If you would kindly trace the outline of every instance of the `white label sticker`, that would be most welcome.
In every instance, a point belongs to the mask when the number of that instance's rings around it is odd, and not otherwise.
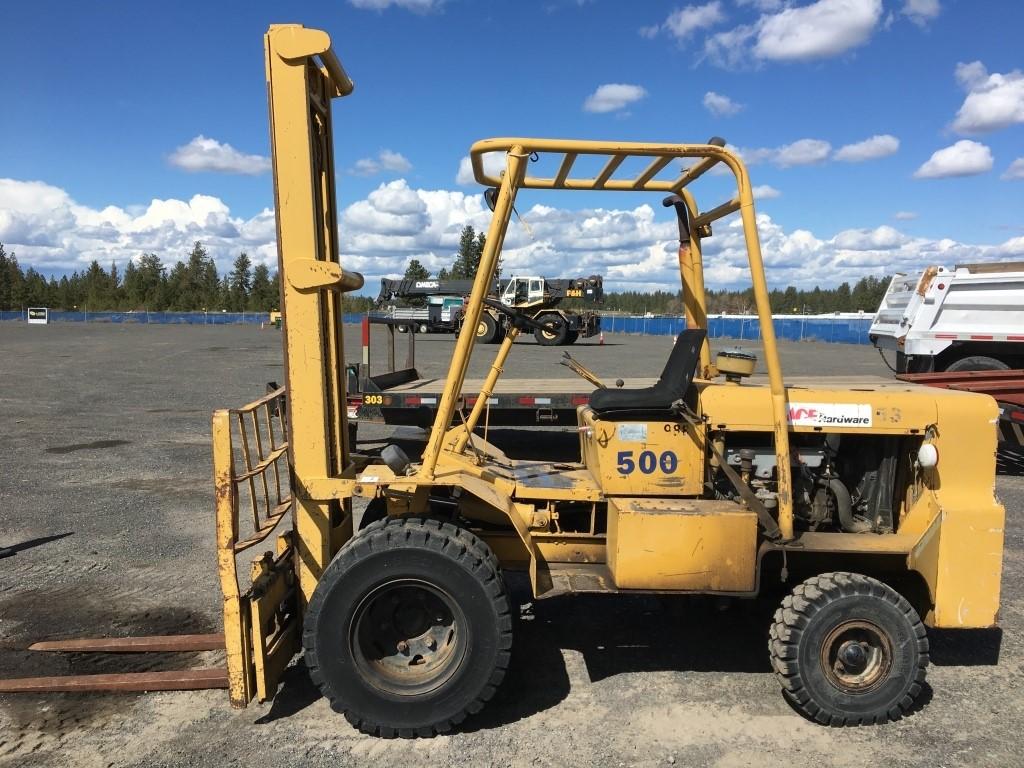
[[[788,423],[795,426],[840,426],[860,428],[867,428],[872,426],[872,407],[868,404],[814,403],[802,403],[790,402]]]
[[[375,475],[364,475],[357,478],[357,482],[370,483],[376,483],[380,481],[380,477]]]
[[[621,423],[617,425],[617,436],[619,441],[628,442],[647,442],[647,423]]]

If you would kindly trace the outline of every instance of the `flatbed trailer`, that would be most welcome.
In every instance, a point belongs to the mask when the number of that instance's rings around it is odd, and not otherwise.
[[[1024,448],[1024,370],[979,370],[970,371],[927,373],[904,373],[897,376],[900,380],[934,387],[979,393],[989,395],[997,401],[1000,411],[998,429],[1000,445],[1018,449]]]
[[[362,320],[362,362],[348,366],[348,416],[350,423],[350,435],[354,438],[357,432],[353,424],[366,422],[425,427],[431,425],[447,380],[443,377],[424,377],[415,366],[415,334],[403,334],[408,344],[404,368],[396,366],[396,333],[401,322],[391,318],[367,315]],[[488,398],[484,415],[484,423],[491,426],[554,426],[575,427],[577,423],[576,411],[579,406],[588,404],[594,385],[581,378],[547,378],[513,379],[502,377]],[[386,370],[373,375],[370,363],[370,336],[372,325],[386,329],[387,347]],[[458,421],[458,412],[473,408],[483,388],[483,379],[466,379],[454,421]],[[632,386],[651,386],[656,379],[636,379],[624,383]]]

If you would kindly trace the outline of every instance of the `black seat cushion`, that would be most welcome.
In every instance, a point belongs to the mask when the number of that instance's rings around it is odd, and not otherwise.
[[[692,382],[706,333],[706,329],[688,329],[679,334],[661,375],[656,384],[650,387],[626,389],[597,389],[590,397],[590,407],[600,415],[628,412],[668,411],[674,402],[684,398]]]

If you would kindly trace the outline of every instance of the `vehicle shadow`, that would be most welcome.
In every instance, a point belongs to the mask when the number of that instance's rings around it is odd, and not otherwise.
[[[525,575],[510,572],[507,579],[513,604],[517,607],[512,655],[503,683],[482,711],[468,719],[455,730],[466,733],[500,728],[554,708],[570,694],[571,682],[565,652],[579,653],[589,682],[598,682],[617,675],[656,672],[702,672],[771,674],[766,642],[772,616],[785,591],[779,586],[755,601],[697,596],[665,595],[562,595],[533,602]],[[998,664],[1001,630],[929,630],[932,664],[939,666],[973,666]],[[254,722],[264,725],[297,714],[321,697],[301,658],[284,672],[283,683],[268,712]],[[934,694],[926,682],[909,716],[925,708]]]

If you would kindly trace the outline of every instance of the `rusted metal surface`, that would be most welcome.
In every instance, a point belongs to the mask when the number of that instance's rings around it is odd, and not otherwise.
[[[115,638],[79,638],[64,640],[38,642],[29,646],[29,650],[36,651],[89,652],[116,653],[176,652],[223,650],[225,646],[225,638],[223,633],[205,634],[142,636]]]
[[[0,680],[0,693],[93,692],[133,692],[220,689],[228,687],[227,670],[222,668],[207,669],[64,676],[55,676]]]
[[[971,371],[928,373],[911,373],[901,374],[896,377],[904,381],[930,386],[988,394],[999,401],[1024,406],[1024,370],[986,370],[982,371]]]

